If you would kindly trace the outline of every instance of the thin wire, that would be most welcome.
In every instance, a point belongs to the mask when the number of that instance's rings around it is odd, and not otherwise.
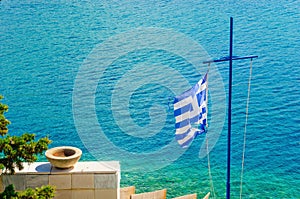
[[[245,156],[246,142],[247,127],[248,121],[248,112],[249,108],[250,94],[251,83],[252,73],[252,63],[253,61],[251,57],[249,77],[248,84],[248,93],[246,105],[246,116],[245,120],[244,135],[243,151],[242,156],[242,167],[241,172],[240,189],[240,199],[242,198],[243,184],[244,165]]]

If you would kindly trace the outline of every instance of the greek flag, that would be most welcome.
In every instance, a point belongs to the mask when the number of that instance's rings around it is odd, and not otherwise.
[[[180,95],[175,97],[174,102],[174,114],[176,122],[175,126],[176,130],[175,137],[179,144],[184,148],[188,146],[193,140],[196,136],[200,134],[205,133],[205,128],[207,125],[207,93],[208,89],[207,80],[207,72],[204,77],[194,86],[190,89]],[[196,124],[196,127],[191,126]]]

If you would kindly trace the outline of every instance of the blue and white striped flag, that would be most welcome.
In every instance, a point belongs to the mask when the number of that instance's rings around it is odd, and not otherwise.
[[[204,77],[197,84],[187,91],[178,96],[175,97],[174,102],[174,114],[176,122],[175,126],[176,130],[175,138],[178,142],[183,148],[188,146],[193,140],[196,136],[200,134],[205,133],[205,129],[207,126],[207,93],[208,89],[207,78],[207,72]],[[193,124],[198,126],[195,128],[192,126]]]

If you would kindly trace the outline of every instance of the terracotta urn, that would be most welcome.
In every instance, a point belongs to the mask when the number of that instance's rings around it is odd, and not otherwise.
[[[62,169],[66,169],[74,166],[79,160],[82,154],[82,151],[79,149],[75,147],[69,146],[62,146],[53,148],[47,150],[45,154],[48,160],[54,167]]]

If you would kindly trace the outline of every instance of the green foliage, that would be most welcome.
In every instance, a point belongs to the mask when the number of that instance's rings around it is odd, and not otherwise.
[[[48,185],[44,186],[40,187],[42,188],[37,188],[33,189],[29,188],[24,191],[20,192],[18,192],[18,199],[49,199],[54,197],[54,194],[55,190],[52,186]]]
[[[7,126],[11,122],[5,118],[4,113],[8,111],[8,106],[0,102],[0,133],[2,137],[0,141],[0,168],[5,168],[4,172],[15,174],[15,167],[22,171],[23,167],[22,162],[27,162],[31,163],[37,161],[37,155],[48,149],[48,145],[52,142],[46,137],[42,138],[35,142],[35,135],[33,134],[26,133],[20,136],[11,136],[7,134],[8,130]],[[0,94],[0,100],[4,98]]]
[[[0,135],[4,136],[8,131],[7,125],[11,124],[10,123],[10,121],[5,118],[4,113],[8,111],[8,106],[4,104],[3,105],[0,101]],[[4,99],[2,98],[4,97],[0,95],[0,100]]]
[[[17,198],[17,192],[15,192],[15,190],[14,185],[10,184],[12,185],[7,186],[4,191],[4,193],[3,191],[0,195],[0,199],[10,199]]]
[[[12,136],[8,135],[8,129],[7,127],[10,123],[10,121],[6,119],[4,113],[8,111],[8,106],[1,103],[3,98],[0,94],[0,134],[3,137],[0,140],[0,169],[4,169],[4,173],[14,174],[16,166],[20,171],[24,168],[22,163],[27,162],[31,163],[37,161],[37,155],[41,154],[48,149],[48,145],[52,142],[46,137],[42,138],[36,141],[35,140],[35,135],[33,134],[26,133],[20,136]],[[54,188],[49,185],[38,188],[33,189],[29,188],[24,191],[20,192],[16,192],[13,185],[8,185],[5,189],[3,193],[0,193],[0,199],[49,199],[54,197]]]
[[[27,133],[20,136],[11,136],[7,135],[7,136],[0,140],[0,152],[1,150],[3,156],[0,159],[0,166],[4,167],[6,172],[8,172],[14,174],[15,172],[15,165],[18,169],[22,170],[23,168],[22,162],[27,162],[31,163],[36,161],[37,160],[37,156],[38,154],[42,154],[43,151],[47,150],[49,142],[51,141],[47,138],[48,137],[42,138],[36,142],[34,140],[36,135]]]
[[[5,188],[4,192],[0,194],[0,199],[49,199],[54,197],[55,189],[51,186],[49,185],[43,186],[40,188],[34,188],[36,189],[29,188],[24,191],[16,192],[14,187],[15,186],[11,184]]]

